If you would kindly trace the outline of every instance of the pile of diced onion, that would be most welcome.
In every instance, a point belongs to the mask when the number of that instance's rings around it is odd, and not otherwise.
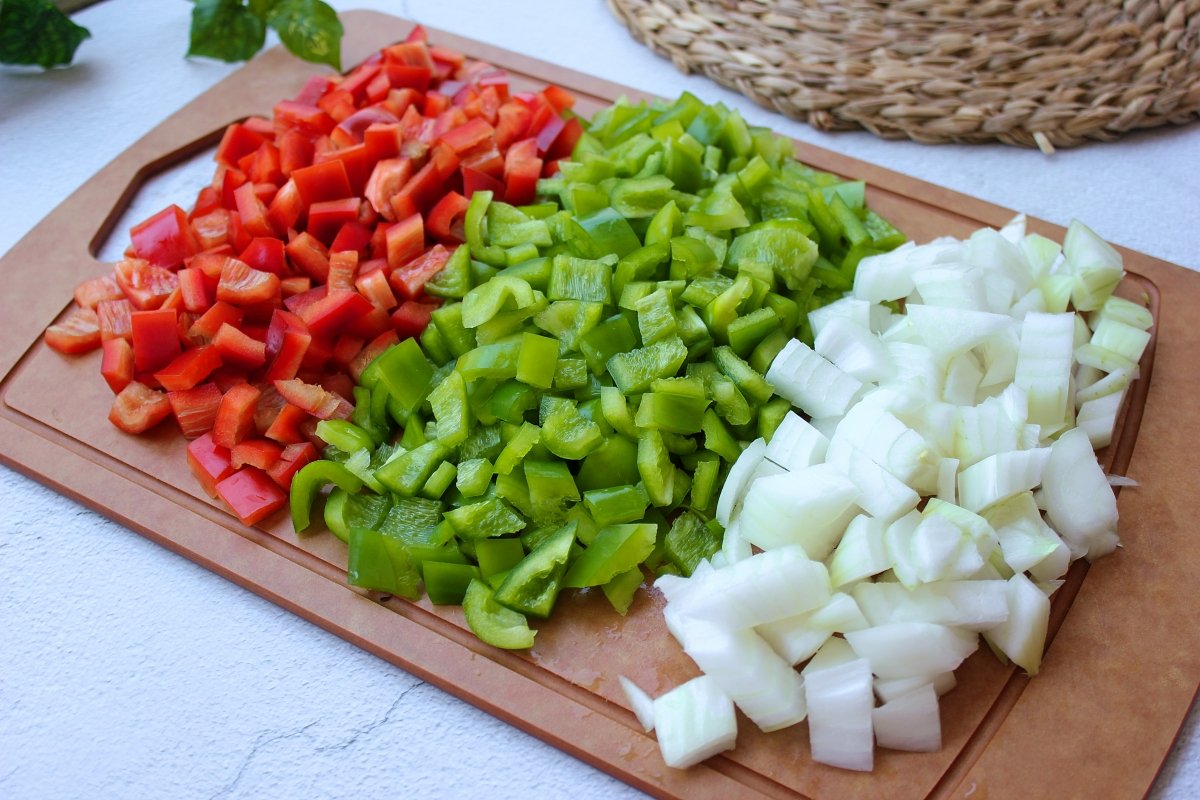
[[[993,650],[1032,675],[1042,663],[1051,596],[1073,559],[1102,557],[1118,547],[1116,497],[1093,451],[1110,443],[1118,413],[1149,338],[1152,316],[1144,306],[1111,295],[1123,275],[1121,256],[1087,227],[1073,221],[1062,245],[1026,230],[1023,215],[999,230],[981,229],[965,240],[942,239],[862,260],[850,295],[810,314],[816,347],[792,340],[774,361],[766,377],[795,407],[769,441],[752,442],[733,466],[720,497],[716,516],[726,527],[723,550],[688,578],[664,576],[654,585],[666,596],[666,625],[704,674],[652,700],[624,677],[621,681],[645,730],[655,729],[666,764],[685,768],[736,744],[735,706],[764,731],[782,730],[808,719],[812,760],[852,770],[872,770],[875,746],[928,752],[942,747],[938,697],[955,686],[954,670],[985,639]],[[903,314],[884,304],[903,299]]]

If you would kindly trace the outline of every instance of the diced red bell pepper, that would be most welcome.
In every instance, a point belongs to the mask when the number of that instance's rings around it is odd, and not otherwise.
[[[327,278],[329,266],[328,259],[328,250],[325,245],[309,233],[305,232],[298,235],[285,246],[285,252],[292,265],[308,275],[313,279],[323,283]]]
[[[499,108],[496,126],[495,140],[497,147],[503,150],[507,148],[514,142],[526,137],[532,117],[532,112],[527,105],[518,101],[511,101],[504,104]]]
[[[506,201],[515,205],[523,205],[532,202],[536,195],[536,184],[541,175],[543,163],[537,154],[538,143],[532,139],[525,139],[512,145],[507,152],[504,165],[505,195]]]
[[[389,268],[393,270],[404,265],[419,255],[424,247],[424,225],[422,215],[414,214],[390,226],[386,231],[387,251],[387,259]]]
[[[217,483],[216,490],[218,494],[245,525],[253,525],[286,505],[288,495],[263,471],[254,467],[244,467]]]
[[[243,310],[226,302],[217,301],[192,324],[188,331],[188,337],[208,342],[214,338],[222,325],[227,323],[236,326],[240,324],[243,318]]]
[[[373,305],[388,310],[396,306],[397,301],[388,282],[387,274],[382,268],[377,267],[365,272],[361,272],[355,280],[355,287],[359,293],[371,301]]]
[[[227,258],[222,267],[220,279],[216,292],[216,300],[244,307],[262,303],[277,302],[280,297],[280,281],[277,275],[252,268],[246,263],[236,259]]]
[[[178,271],[177,275],[184,309],[193,313],[202,314],[211,306],[213,298],[208,289],[204,273],[199,268],[185,268]]]
[[[299,314],[313,336],[331,339],[336,336],[353,320],[370,312],[374,308],[369,301],[355,291],[329,294],[303,309]]]
[[[347,369],[353,359],[364,345],[364,339],[344,333],[335,342],[331,359],[340,369]],[[352,385],[349,393],[352,394]]]
[[[338,124],[331,134],[331,139],[341,147],[346,147],[364,142],[365,131],[373,124],[395,124],[399,123],[399,118],[386,108],[377,106],[369,106],[358,111]]]
[[[372,305],[367,313],[351,321],[345,328],[345,332],[365,340],[372,339],[389,329],[391,325],[390,318],[388,311],[378,306]]]
[[[244,229],[251,237],[258,236],[273,236],[273,229],[267,218],[267,208],[256,192],[256,185],[247,181],[234,191],[234,198],[238,216]]]
[[[348,222],[356,220],[358,216],[360,201],[358,197],[350,197],[339,200],[323,201],[312,204],[309,208],[308,213],[307,232],[322,242],[330,242],[342,226]]]
[[[293,180],[289,179],[279,190],[271,201],[267,209],[266,217],[273,230],[282,237],[288,231],[297,227],[304,215],[305,209],[297,187]]]
[[[134,379],[134,361],[132,348],[128,340],[119,337],[102,341],[102,352],[101,373],[104,378],[114,393],[118,393]]]
[[[220,193],[213,186],[204,186],[197,194],[196,200],[188,215],[189,220],[192,224],[195,234],[195,220],[222,208]],[[198,246],[205,247],[198,239]]]
[[[427,218],[427,227],[430,234],[443,243],[462,243],[465,239],[463,222],[469,201],[464,195],[450,190],[430,211]],[[465,170],[464,172],[464,191],[467,191]],[[496,183],[503,191],[503,184]]]
[[[374,209],[386,219],[393,220],[395,216],[390,201],[405,185],[412,175],[412,160],[407,158],[389,158],[376,163],[365,187],[364,196]]]
[[[75,288],[74,298],[79,307],[95,309],[101,301],[122,299],[124,294],[112,276],[106,275],[100,277],[83,281]]]
[[[294,181],[304,206],[309,207],[315,203],[352,197],[351,184],[343,162],[335,159],[320,162],[294,171],[290,179]]]
[[[119,338],[131,341],[132,333],[131,319],[132,305],[126,298],[121,300],[102,301],[97,304],[97,313],[102,341]]]
[[[430,322],[432,311],[438,307],[434,304],[423,303],[407,300],[392,314],[392,324],[400,340],[420,336]]]
[[[274,108],[274,117],[275,127],[277,132],[294,129],[311,136],[327,135],[337,123],[317,105],[285,100],[276,104]]]
[[[268,438],[284,444],[300,443],[305,441],[305,437],[300,428],[301,423],[310,418],[309,413],[287,402],[281,407],[276,417],[264,434]]]
[[[283,183],[285,178],[281,168],[280,153],[278,148],[271,142],[263,142],[263,144],[255,151],[246,171],[248,178],[256,184],[263,184],[268,183],[277,186]]]
[[[293,276],[281,279],[281,297],[286,298],[309,291],[312,287],[312,279],[307,276]]]
[[[315,286],[305,292],[289,297],[284,300],[284,305],[288,311],[294,314],[299,314],[306,308],[326,296],[327,292],[325,285]]]
[[[290,329],[283,332],[280,346],[264,377],[267,381],[286,380],[294,378],[298,372],[312,340],[311,335],[306,331],[295,329]]]
[[[230,167],[236,167],[239,160],[245,156],[254,153],[266,140],[262,135],[240,123],[233,123],[227,127],[218,146],[215,157],[216,161]]]
[[[347,419],[353,412],[353,407],[345,398],[334,392],[330,392],[318,385],[307,383],[299,379],[275,381],[274,385],[281,395],[291,404],[319,419]]]
[[[214,425],[222,397],[221,389],[214,383],[209,382],[188,389],[168,391],[167,397],[176,420],[184,436],[188,439],[194,439],[208,433]]]
[[[341,227],[330,246],[330,253],[345,252],[353,252],[357,255],[362,255],[369,246],[373,231],[367,225],[355,220],[346,223]]]
[[[135,309],[146,310],[160,307],[178,286],[178,281],[175,272],[162,267],[155,266],[142,259],[133,258],[118,262],[113,272],[117,283]]]
[[[230,450],[214,443],[210,432],[206,432],[191,441],[187,448],[187,460],[190,469],[206,493],[211,497],[217,497],[216,484],[226,478],[234,472],[231,462]]]
[[[224,394],[220,403],[213,428],[213,442],[224,447],[231,448],[255,431],[254,418],[255,407],[261,395],[260,390],[247,382],[229,388]]]
[[[574,117],[567,121],[565,125],[545,154],[545,161],[570,158],[578,141],[583,133],[583,126],[579,119]]]
[[[357,250],[342,250],[332,252],[330,259],[330,268],[326,287],[327,295],[355,291],[355,279],[358,268],[359,255]]]
[[[238,328],[228,324],[222,324],[213,340],[213,344],[219,353],[221,358],[225,363],[249,369],[253,369],[263,365],[266,361],[265,343],[251,337]]]
[[[319,453],[313,444],[307,441],[290,444],[283,448],[279,457],[267,471],[271,478],[285,490],[289,490],[294,476],[303,466],[319,458]]]
[[[258,438],[250,438],[240,442],[231,449],[231,463],[236,470],[249,465],[264,470],[269,470],[280,457],[284,448],[276,443],[266,439]]]
[[[155,426],[171,414],[171,407],[165,393],[153,389],[139,381],[131,381],[114,399],[108,418],[115,426],[128,433],[139,434]]]
[[[222,207],[218,207],[201,216],[193,216],[190,224],[199,252],[207,251],[224,244],[228,242],[230,227],[230,211]]]
[[[292,129],[284,132],[279,138],[280,168],[284,175],[290,177],[296,171],[312,164],[314,150],[312,138],[297,130]]]
[[[399,342],[399,337],[394,329],[390,328],[366,344],[352,360],[349,366],[349,372],[356,382],[360,380],[362,374],[372,361],[392,346]]]
[[[426,283],[435,275],[442,270],[453,253],[441,244],[436,244],[424,253],[391,273],[389,280],[392,286],[404,299],[409,300],[417,298]]]
[[[505,200],[506,185],[502,181],[495,178],[490,175],[468,166],[463,165],[460,170],[463,181],[463,194],[468,198],[480,191],[492,191],[494,199]]]
[[[177,313],[174,309],[160,310],[134,311],[130,316],[132,345],[137,373],[152,373],[168,365],[181,351],[181,346],[177,331]]]
[[[101,334],[98,315],[92,308],[76,308],[72,309],[60,322],[53,324],[46,329],[44,336],[47,345],[59,352],[69,354],[77,354],[94,350],[101,346]]]
[[[248,247],[237,257],[252,268],[282,276],[286,273],[285,253],[284,244],[280,239],[273,237],[261,237],[253,239]]]
[[[154,373],[154,377],[164,389],[170,392],[191,389],[203,381],[223,364],[223,355],[218,348],[211,345],[205,345],[182,352],[167,365]]]
[[[173,204],[130,229],[130,234],[134,253],[139,258],[145,259],[152,265],[172,269],[182,264],[183,259],[197,252],[198,248],[192,235],[186,212]]]

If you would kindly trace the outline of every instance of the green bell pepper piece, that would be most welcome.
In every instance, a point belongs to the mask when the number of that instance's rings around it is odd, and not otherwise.
[[[651,344],[675,336],[678,330],[678,324],[671,295],[664,289],[660,288],[637,302],[636,307],[639,331],[643,344]]]
[[[527,621],[523,615],[504,606],[497,602],[493,593],[482,580],[472,579],[465,590],[462,600],[466,622],[474,634],[483,642],[502,649],[527,649],[533,646],[536,632],[529,628]]]
[[[351,493],[339,488],[334,488],[327,499],[324,510],[324,521],[331,532],[344,542],[348,542],[351,527],[365,527],[374,529],[385,518],[390,506],[390,500],[385,496],[363,493]]]
[[[525,477],[533,510],[534,523],[540,525],[562,522],[565,517],[567,503],[580,500],[580,494],[574,478],[564,462],[528,459],[523,464]]]
[[[758,403],[765,403],[772,397],[774,390],[764,377],[738,356],[730,347],[718,347],[713,351],[714,359],[719,369],[727,376],[732,379],[739,389],[750,399]]]
[[[502,438],[502,432],[499,425],[492,425],[488,426],[479,426],[473,429],[464,443],[459,447],[458,456],[460,460],[467,460],[475,458],[484,458],[493,461],[499,456],[505,444]]]
[[[569,300],[559,300],[552,303],[534,317],[534,325],[556,337],[559,342],[559,354],[563,355],[579,350],[581,337],[598,325],[604,313],[604,303]]]
[[[367,528],[351,527],[349,533],[349,545],[347,575],[348,582],[352,585],[414,600],[419,599],[421,577],[403,542]]]
[[[421,567],[427,595],[431,603],[438,605],[462,605],[469,586],[481,577],[479,568],[473,565],[431,560],[421,561]]]
[[[601,410],[606,422],[616,431],[630,438],[636,438],[638,433],[624,395],[621,390],[616,387],[605,386],[600,389]]]
[[[377,358],[379,380],[407,415],[416,410],[425,399],[431,388],[434,369],[425,356],[415,339],[407,339],[390,348]]]
[[[554,339],[524,332],[521,336],[516,373],[516,380],[545,390],[552,385],[559,353],[559,343]]]
[[[461,506],[445,513],[445,519],[450,522],[457,534],[465,540],[489,538],[515,533],[525,527],[526,521],[499,498],[487,498],[473,504]]]
[[[466,382],[460,372],[452,371],[430,392],[429,400],[437,426],[437,441],[447,448],[455,448],[467,439],[471,422],[471,416],[468,401]]]
[[[458,359],[455,369],[460,373],[465,382],[470,383],[481,379],[494,380],[507,380],[516,376],[522,345],[521,336],[476,347]]]
[[[727,263],[736,266],[743,261],[751,261],[768,265],[779,279],[790,289],[798,289],[807,277],[816,261],[818,253],[817,245],[795,226],[773,226],[769,223],[763,223],[734,238],[726,257]]]
[[[658,392],[650,392],[643,395],[634,420],[638,428],[659,430],[682,434],[698,433],[702,428],[704,412],[709,403],[708,399],[702,396],[698,398],[684,395]]]
[[[674,186],[663,174],[650,177],[620,180],[615,184],[609,196],[612,207],[626,219],[645,218],[653,218],[669,200],[669,192]]]
[[[641,479],[637,464],[637,444],[624,436],[616,435],[607,438],[602,446],[588,455],[581,464],[576,477],[577,485],[585,491],[636,483]]]
[[[523,309],[535,303],[534,290],[529,284],[517,277],[496,275],[486,282],[470,290],[462,301],[462,324],[467,328],[475,328],[491,319],[502,312]]]
[[[362,480],[341,465],[327,460],[317,460],[305,465],[294,475],[289,495],[290,509],[295,532],[301,532],[309,526],[311,509],[315,497],[322,486],[332,483],[347,493],[357,493],[362,487]]]
[[[645,244],[649,246],[662,243],[667,243],[683,233],[683,215],[678,208],[674,200],[670,200],[655,213],[647,227],[645,235]]]
[[[435,500],[439,499],[455,481],[457,474],[457,467],[451,462],[447,461],[440,464],[426,482],[420,493],[422,497]]]
[[[328,444],[346,453],[353,453],[359,450],[365,449],[369,451],[375,447],[375,442],[372,436],[365,430],[359,426],[346,420],[332,419],[318,421],[316,428],[316,435]]]
[[[529,422],[523,422],[514,436],[503,446],[495,460],[495,472],[499,475],[508,475],[521,462],[543,435],[540,427]]]
[[[466,295],[472,288],[472,279],[470,267],[470,247],[460,247],[456,248],[441,270],[430,279],[424,286],[424,290],[427,294],[438,297],[460,299]]]
[[[471,198],[464,219],[464,233],[472,258],[491,265],[505,265],[505,260],[503,247],[485,244],[486,235],[485,230],[488,208],[494,197],[492,191],[476,191]]]
[[[632,327],[626,317],[618,314],[608,318],[583,335],[579,341],[579,349],[592,373],[599,375],[605,371],[607,362],[613,355],[633,349],[638,342]]]
[[[774,310],[768,307],[762,307],[733,321],[728,324],[727,333],[730,348],[737,354],[743,358],[750,354],[754,347],[771,333],[780,328],[780,319]]]
[[[524,419],[526,412],[537,407],[538,403],[538,396],[536,391],[529,386],[516,380],[510,380],[501,385],[491,394],[489,402],[489,412],[498,419],[511,424],[520,424]],[[554,357],[557,358],[557,344],[554,343]]]
[[[717,271],[719,265],[716,254],[706,241],[688,236],[677,236],[670,240],[671,256],[669,275],[672,280],[687,280]]]
[[[604,438],[601,430],[595,422],[582,416],[574,402],[557,398],[548,397],[543,399],[542,430],[541,442],[554,455],[571,460],[578,460],[583,458],[602,444]],[[559,401],[549,405],[549,410],[547,414],[547,400]]]
[[[644,575],[640,567],[636,567],[615,576],[601,588],[605,596],[616,611],[623,616],[627,614],[636,593],[644,581]]]
[[[702,560],[710,557],[720,550],[722,544],[723,536],[709,528],[701,517],[692,511],[685,511],[674,520],[665,539],[665,550],[668,557],[679,569],[682,575],[690,576]]]
[[[642,482],[651,501],[656,506],[667,506],[672,502],[675,470],[662,435],[658,430],[650,429],[639,432],[638,440],[637,465]]]
[[[361,527],[369,527],[388,536],[402,540],[407,546],[424,545],[438,546],[446,544],[453,535],[453,531],[448,526],[442,527],[442,502],[420,497],[394,497],[379,521]]]
[[[375,477],[384,486],[402,496],[409,497],[416,495],[423,487],[433,473],[450,455],[452,451],[438,441],[429,441],[414,449],[407,451],[376,470]]]
[[[576,524],[572,522],[555,529],[531,550],[523,559],[510,569],[502,584],[496,590],[495,597],[498,602],[515,611],[541,618],[548,617],[553,608],[562,585],[562,581],[575,540]]]
[[[495,575],[507,572],[525,557],[525,552],[520,539],[501,538],[480,540],[475,543],[477,561],[483,578],[490,579]]]
[[[617,387],[625,394],[645,391],[654,379],[674,376],[683,364],[688,355],[687,348],[679,338],[674,337],[623,353],[619,353],[611,357],[607,364],[608,371]]]
[[[456,480],[456,487],[463,497],[472,498],[482,496],[487,490],[490,485],[493,472],[493,464],[486,458],[473,458],[459,462]]]
[[[716,495],[716,487],[721,465],[719,458],[713,453],[705,451],[697,461],[694,469],[691,490],[691,505],[693,509],[703,512],[711,511]]]
[[[654,524],[637,524],[622,524],[603,527],[595,539],[573,563],[563,579],[563,586],[575,588],[604,585],[618,575],[637,567],[653,550],[658,530]]]
[[[727,462],[732,463],[740,456],[742,448],[727,427],[714,410],[710,408],[704,414],[702,429],[704,436],[706,449],[716,453]]]
[[[758,435],[768,442],[791,409],[790,401],[783,398],[773,398],[760,408],[758,419]]]
[[[640,484],[614,486],[586,491],[583,496],[583,502],[586,509],[595,522],[602,528],[620,523],[633,522],[642,519],[650,500],[645,487]]]
[[[605,260],[595,260],[581,259],[565,255],[556,255],[553,260],[547,297],[552,301],[565,300],[573,300],[608,304],[612,303],[612,262]]]
[[[553,388],[557,391],[569,391],[587,386],[589,373],[587,363],[583,358],[560,358],[557,362],[553,383]]]

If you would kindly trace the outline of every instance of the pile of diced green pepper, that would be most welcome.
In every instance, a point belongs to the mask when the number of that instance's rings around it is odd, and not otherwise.
[[[446,299],[419,340],[407,339],[378,357],[361,376],[352,420],[321,422],[316,433],[327,443],[325,457],[298,472],[290,495],[295,528],[308,528],[311,504],[324,486],[333,485],[323,507],[326,525],[349,545],[349,582],[360,587],[416,599],[423,584],[432,603],[464,604],[468,624],[482,640],[501,647],[526,648],[534,643],[527,617],[546,618],[563,588],[599,587],[617,611],[625,614],[646,572],[687,574],[721,547],[723,530],[712,516],[723,478],[749,440],[770,436],[790,408],[762,376],[790,337],[810,338],[806,313],[849,290],[860,258],[896,247],[905,237],[864,205],[864,184],[811,169],[793,160],[791,142],[747,125],[738,113],[685,95],[670,105],[618,103],[597,114],[557,176],[539,181],[540,204],[517,207],[494,201],[490,192],[474,193],[465,216],[465,242],[425,290]]]

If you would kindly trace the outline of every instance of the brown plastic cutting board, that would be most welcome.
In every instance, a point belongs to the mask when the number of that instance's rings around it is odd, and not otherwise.
[[[1191,585],[1200,565],[1192,524],[1200,504],[1193,489],[1200,462],[1199,378],[1194,366],[1199,335],[1189,318],[1200,301],[1200,275],[1141,254],[1123,250],[1129,272],[1122,293],[1147,296],[1159,324],[1116,441],[1103,456],[1115,472],[1130,474],[1142,484],[1120,495],[1122,550],[1088,570],[1078,564],[1054,601],[1056,634],[1040,675],[1032,682],[980,651],[959,672],[959,686],[942,701],[945,748],[935,755],[879,752],[874,773],[858,775],[810,762],[805,726],[765,736],[743,719],[737,749],[684,772],[663,767],[653,737],[640,731],[616,681],[624,673],[655,696],[696,673],[662,626],[657,595],[641,591],[628,617],[619,617],[597,593],[569,595],[553,622],[543,625],[531,654],[499,652],[480,643],[465,628],[459,610],[364,595],[344,583],[345,549],[330,535],[297,538],[282,513],[261,529],[245,527],[203,495],[185,467],[183,441],[169,425],[145,438],[124,436],[105,420],[112,397],[98,373],[98,354],[70,359],[49,351],[40,341],[41,331],[62,312],[76,282],[107,270],[91,256],[143,179],[215,142],[225,124],[251,114],[269,114],[275,100],[295,94],[313,68],[278,50],[267,52],[173,115],[81,187],[4,256],[0,336],[0,459],[226,577],[651,794],[672,798],[1137,797],[1148,789],[1179,728],[1200,683],[1200,596]],[[817,167],[870,182],[869,202],[918,241],[1003,224],[1012,212],[827,151],[801,145],[799,158]],[[575,91],[586,114],[629,89],[435,30],[433,40],[509,69],[517,90],[553,82]],[[347,64],[408,33],[411,23],[372,12],[345,13]],[[1032,229],[1060,239],[1063,229],[1033,220]]]

